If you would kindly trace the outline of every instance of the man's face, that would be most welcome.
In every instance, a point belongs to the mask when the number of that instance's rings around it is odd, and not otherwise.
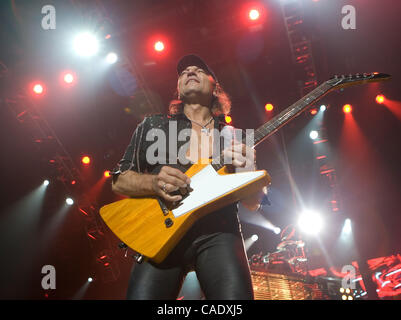
[[[215,84],[214,80],[212,76],[207,74],[204,70],[196,66],[189,66],[179,75],[178,82],[178,91],[180,96],[183,101],[188,102],[192,102],[205,103],[205,99],[207,100],[206,103],[210,103],[212,97]],[[199,101],[195,100],[199,99]]]

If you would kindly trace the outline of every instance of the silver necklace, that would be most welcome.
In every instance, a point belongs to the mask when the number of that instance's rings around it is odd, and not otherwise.
[[[201,132],[206,134],[207,135],[211,134],[210,133],[210,129],[206,127],[212,122],[213,118],[212,116],[209,121],[204,125],[201,124],[193,120],[189,119],[192,122],[202,127]]]

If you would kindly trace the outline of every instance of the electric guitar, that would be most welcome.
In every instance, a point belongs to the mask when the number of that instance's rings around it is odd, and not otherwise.
[[[270,175],[264,170],[248,172],[230,173],[221,159],[210,159],[205,164],[204,160],[194,164],[184,173],[191,178],[191,186],[192,191],[177,204],[173,205],[164,203],[159,197],[128,198],[103,206],[100,210],[100,214],[107,225],[116,236],[129,247],[143,256],[157,263],[161,263],[195,222],[204,216],[232,203],[240,200],[260,190],[271,183]],[[323,83],[269,121],[254,131],[254,147],[301,113],[312,104],[332,90],[355,85],[391,79],[391,75],[376,73],[337,76]]]

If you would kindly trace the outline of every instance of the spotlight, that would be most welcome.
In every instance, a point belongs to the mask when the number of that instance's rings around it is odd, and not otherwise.
[[[74,48],[77,54],[82,56],[86,56],[87,57],[92,56],[97,53],[98,49],[98,42],[95,36],[87,32],[79,34],[75,37],[74,42]]]
[[[342,300],[347,300],[347,296],[346,295],[342,295]]]
[[[305,233],[310,234],[315,234],[315,235],[319,233],[323,226],[323,222],[322,219],[319,214],[313,211],[304,211],[299,217],[298,221],[298,225],[301,230]]]
[[[106,60],[109,64],[114,64],[118,59],[118,57],[116,53],[112,52],[108,54],[107,53]]]
[[[347,218],[344,223],[343,230],[342,228],[342,233],[346,234],[350,234],[352,231],[351,220]]]
[[[254,242],[258,240],[258,235],[254,234],[255,235],[252,235],[251,239],[253,240],[251,241],[255,241]]]
[[[384,95],[377,95],[375,100],[376,100],[377,103],[380,104],[384,103],[385,99]]]
[[[325,105],[321,105],[320,107],[320,111],[323,112],[327,110],[327,107]]]
[[[265,105],[265,110],[269,112],[273,110],[274,106],[271,104],[269,103]]]
[[[72,204],[73,206],[74,202],[72,198],[66,198],[66,204],[71,206]]]
[[[90,164],[91,160],[89,156],[84,156],[83,158],[82,156],[81,162],[86,165]]]
[[[316,115],[318,111],[316,110],[318,109],[314,108],[310,110],[310,114],[312,115]]]
[[[340,293],[344,293],[345,291],[346,290],[342,287],[339,289]]]
[[[69,73],[66,73],[63,78],[65,83],[70,84],[74,81],[74,77],[73,74]]]
[[[314,140],[317,139],[319,134],[318,135],[318,131],[314,130],[312,130],[309,135],[310,139]]]
[[[347,113],[351,113],[352,111],[352,106],[349,104],[347,104],[343,106],[343,112],[347,114]]]
[[[348,296],[348,300],[353,300],[353,296]]]
[[[109,178],[110,176],[110,170],[109,172],[108,170],[104,172],[104,176],[105,178]]]
[[[253,9],[249,11],[249,16],[250,20],[254,20],[253,21],[257,20],[260,16],[260,14],[258,10],[254,9]]]
[[[90,276],[87,281],[90,282],[94,281],[93,280],[92,276],[91,278]]]
[[[280,234],[281,230],[279,227],[275,227],[273,230],[274,233],[276,234]]]
[[[165,48],[164,43],[161,41],[157,41],[156,43],[155,41],[154,47],[155,51],[160,52],[164,50]]]
[[[35,94],[40,95],[44,92],[44,88],[41,84],[37,83],[36,85],[35,83],[32,89]]]
[[[231,123],[232,121],[232,120],[231,116],[226,115],[225,118],[225,122],[227,123]]]
[[[44,180],[43,184],[44,186],[48,186],[50,182],[48,181],[50,180]]]

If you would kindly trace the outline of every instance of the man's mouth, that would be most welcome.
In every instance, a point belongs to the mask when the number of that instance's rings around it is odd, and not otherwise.
[[[185,84],[187,84],[191,81],[196,81],[194,82],[200,83],[200,81],[198,79],[194,78],[191,78],[187,79],[187,80]]]

